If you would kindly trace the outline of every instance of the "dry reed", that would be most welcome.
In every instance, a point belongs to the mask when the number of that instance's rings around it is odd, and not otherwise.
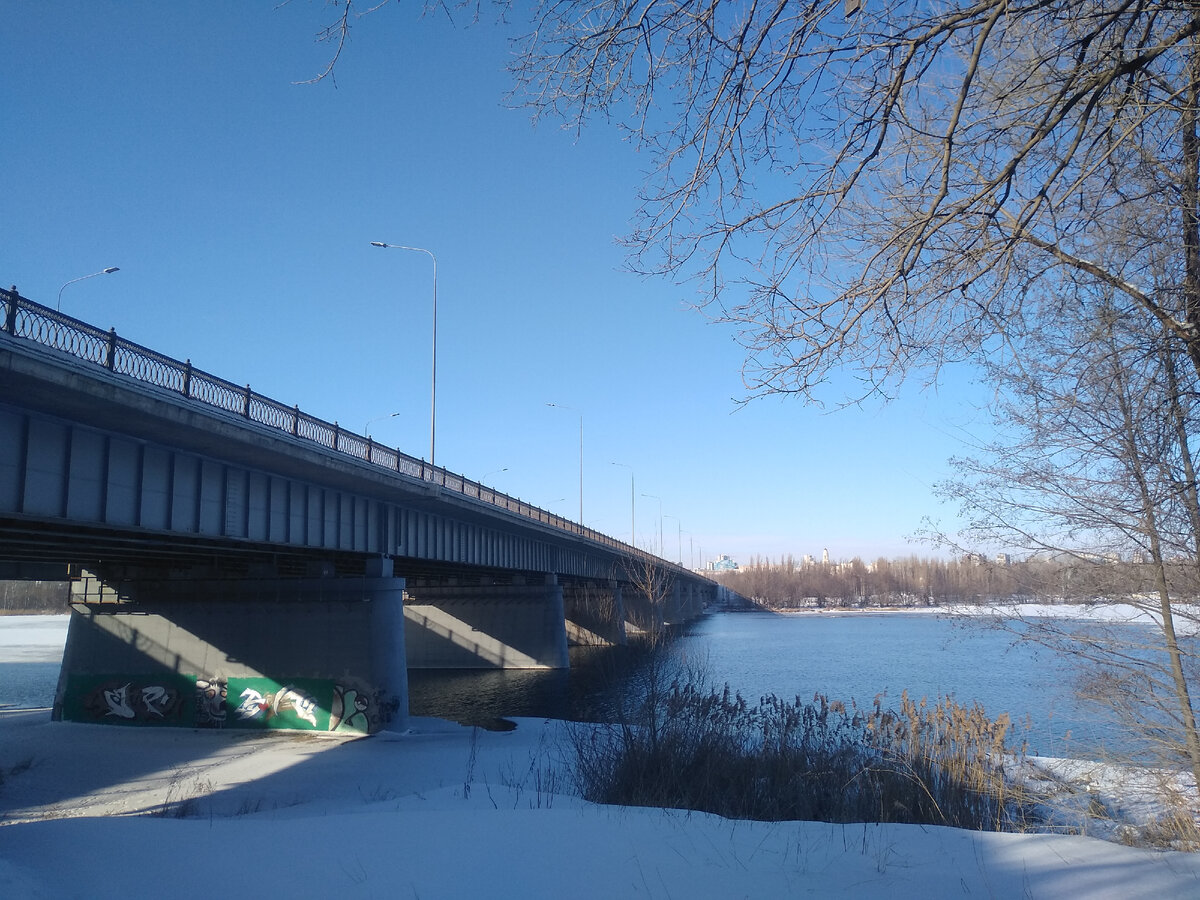
[[[648,698],[631,720],[615,728],[582,732],[575,742],[576,774],[582,794],[595,802],[692,809],[741,819],[921,823],[989,830],[1023,830],[1036,824],[1036,805],[1011,784],[1006,772],[1018,761],[1005,742],[1011,727],[1007,715],[991,721],[980,706],[963,707],[946,697],[931,705],[902,695],[899,712],[883,708],[881,697],[865,710],[817,695],[808,703],[765,696],[754,706],[727,688],[715,692],[685,679]]]

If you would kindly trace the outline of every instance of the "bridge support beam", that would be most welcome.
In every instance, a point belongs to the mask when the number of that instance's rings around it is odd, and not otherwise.
[[[569,668],[562,590],[553,574],[547,574],[541,583],[528,583],[518,577],[510,584],[487,584],[460,579],[423,583],[409,579],[404,610],[407,654],[409,668]]]
[[[676,581],[666,599],[666,608],[664,616],[668,623],[675,624],[686,622],[698,617],[703,613],[703,604],[698,592],[693,584]]]
[[[408,701],[403,615],[403,579],[383,577],[170,582],[107,586],[119,595],[137,594],[136,602],[74,602],[54,709],[56,719],[119,724],[227,728],[276,728],[367,733],[406,728]]]
[[[625,645],[626,641],[622,588],[617,582],[611,581],[606,583],[588,582],[564,585],[563,590],[564,607],[568,642],[573,645],[592,646]]]
[[[638,589],[635,585],[625,584],[622,589],[623,606],[625,622],[625,631],[627,635],[636,636],[659,633],[665,625],[664,610],[667,598],[653,596],[645,591]]]

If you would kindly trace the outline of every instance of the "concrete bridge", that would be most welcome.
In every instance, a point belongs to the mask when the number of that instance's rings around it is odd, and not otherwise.
[[[665,560],[256,393],[19,296],[15,287],[0,293],[0,577],[45,577],[46,568],[72,571],[72,619],[54,710],[60,718],[129,724],[371,731],[402,726],[407,713],[407,668],[567,668],[567,643],[615,644],[697,615],[720,589],[715,583]]]

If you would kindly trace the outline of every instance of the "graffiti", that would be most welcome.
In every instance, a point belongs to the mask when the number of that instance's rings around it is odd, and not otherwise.
[[[269,678],[229,678],[228,683],[228,694],[237,701],[232,725],[240,727],[297,728],[307,730],[328,730],[330,710],[335,690],[334,682],[318,679],[297,679],[283,685]]]
[[[379,707],[368,685],[320,679],[298,678],[282,682],[266,677],[218,677],[171,674],[160,678],[133,675],[71,676],[63,700],[62,717],[68,721],[109,722],[124,724],[168,724],[207,728],[244,728],[295,729],[366,734],[379,727],[378,716],[387,711]]]
[[[141,694],[142,701],[148,712],[152,715],[162,719],[174,700],[173,692],[162,685],[152,685],[142,688]]]
[[[237,716],[240,720],[253,720],[263,716],[271,708],[271,704],[263,694],[251,688],[247,688],[241,692],[241,702],[235,711]]]
[[[366,712],[370,704],[368,698],[359,690],[335,685],[333,706],[330,717],[330,731],[370,732],[370,721]]]
[[[207,680],[197,678],[195,686],[195,723],[198,727],[219,728],[225,725],[227,717],[226,703],[227,693],[227,683],[222,679]]]
[[[135,712],[128,704],[128,694],[131,683],[126,683],[123,687],[111,690],[103,690],[102,695],[108,707],[107,715],[113,715],[128,719],[135,718]]]
[[[191,683],[176,676],[166,676],[151,680],[144,676],[71,676],[64,702],[64,719],[80,721],[106,721],[133,724],[182,724],[180,680],[184,681],[185,691],[190,691]]]
[[[295,690],[290,685],[276,693],[272,707],[273,715],[278,716],[282,710],[292,709],[297,717],[307,722],[313,727],[317,727],[316,715],[317,703],[312,697]]]

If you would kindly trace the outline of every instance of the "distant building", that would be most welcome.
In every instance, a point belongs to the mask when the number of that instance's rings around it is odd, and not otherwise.
[[[715,560],[708,562],[706,568],[710,571],[737,571],[739,568],[738,564],[728,555],[722,554]]]
[[[811,567],[815,562],[811,554],[804,554],[802,558],[802,565],[806,567]]]
[[[1009,566],[1011,561],[1009,554],[1005,553],[998,553],[995,558],[995,563],[999,566]]]
[[[828,565],[830,561],[829,558],[829,552],[827,548],[824,548],[822,554],[822,565]]]

